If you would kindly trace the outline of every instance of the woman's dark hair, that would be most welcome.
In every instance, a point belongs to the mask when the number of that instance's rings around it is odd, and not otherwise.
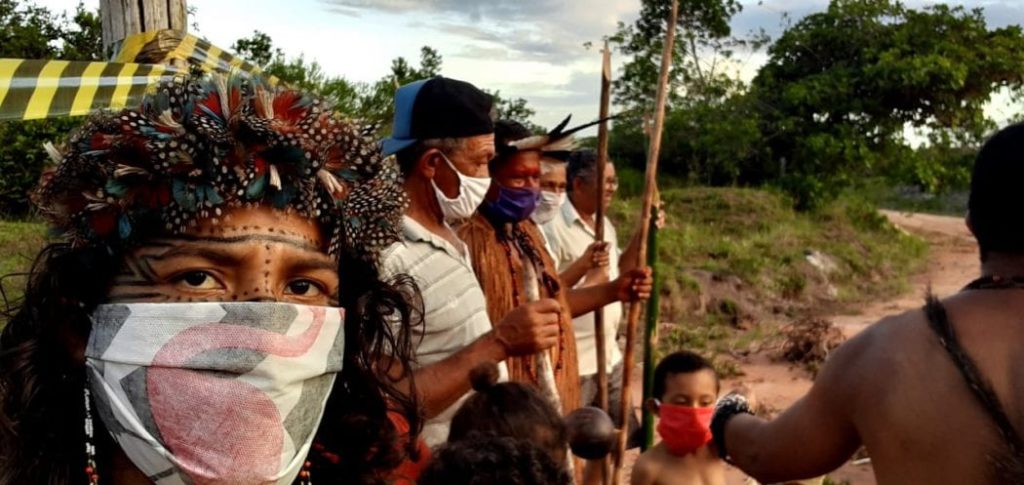
[[[478,435],[462,441],[450,442],[442,447],[435,455],[431,463],[421,476],[417,484],[421,485],[567,485],[573,482],[565,469],[554,462],[544,450],[530,442],[508,437]]]
[[[547,400],[531,385],[515,382],[497,383],[499,375],[497,367],[493,364],[483,364],[472,370],[470,377],[475,393],[466,400],[452,419],[448,442],[455,442],[482,435],[509,437],[535,443],[554,457],[565,454],[567,447],[567,431],[563,419],[553,405]]]
[[[100,246],[74,248],[62,242],[45,246],[30,269],[25,295],[0,335],[0,484],[85,484],[83,388],[86,384],[83,355],[70,355],[70,349],[84,348],[91,328],[89,316],[99,304],[105,302],[125,252]],[[407,275],[382,281],[375,264],[351,254],[339,256],[340,304],[346,309],[344,365],[328,400],[327,408],[315,438],[324,450],[310,453],[314,473],[327,483],[386,483],[386,474],[413,453],[421,422],[415,391],[406,393],[396,387],[399,380],[409,377],[412,349],[408,328],[421,317],[415,285]],[[98,467],[103,481],[108,480],[110,454],[116,445],[94,415]],[[388,410],[399,412],[410,424],[410,437],[400,437],[388,417]]]

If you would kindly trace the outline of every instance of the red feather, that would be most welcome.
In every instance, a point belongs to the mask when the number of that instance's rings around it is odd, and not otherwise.
[[[255,171],[257,175],[262,175],[266,173],[268,166],[268,164],[265,159],[260,156],[253,156],[253,166]]]
[[[89,146],[91,150],[105,150],[111,148],[111,140],[114,138],[105,134],[99,133],[95,133],[90,139]]]
[[[236,87],[229,90],[229,101],[228,108],[231,112],[230,114],[237,113],[240,105],[242,101],[242,94],[241,90]]]
[[[116,226],[117,219],[117,215],[114,211],[108,210],[102,210],[104,211],[99,211],[92,216],[89,224],[93,231],[102,236],[110,234]]]
[[[296,91],[286,91],[276,96],[273,101],[274,115],[275,120],[283,123],[287,125],[294,124],[301,120],[305,115],[308,110],[301,102],[304,95]]]
[[[223,118],[224,114],[221,111],[219,96],[216,91],[211,91],[207,96],[207,97],[197,104],[194,111],[197,115],[203,113],[200,107],[200,105],[205,107],[214,113]]]
[[[144,207],[152,209],[167,206],[171,201],[171,189],[169,184],[165,183],[162,184],[139,187],[138,189],[134,190],[130,197],[137,197]]]

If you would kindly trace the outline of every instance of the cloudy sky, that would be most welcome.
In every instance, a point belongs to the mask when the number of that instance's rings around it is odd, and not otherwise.
[[[359,81],[373,81],[387,73],[392,59],[400,55],[415,63],[422,45],[432,45],[443,57],[443,74],[501,92],[503,96],[526,98],[537,113],[534,121],[549,127],[570,112],[579,122],[596,117],[599,88],[600,55],[595,48],[585,49],[585,42],[599,42],[603,36],[614,32],[617,22],[633,22],[639,14],[640,0],[192,0],[187,3],[196,10],[197,33],[224,48],[255,30],[266,32],[289,55],[301,55],[319,62],[327,73]],[[733,19],[734,32],[740,34],[763,28],[775,38],[781,32],[784,12],[794,20],[827,7],[828,0],[742,0],[745,10]],[[991,27],[1024,23],[1024,0],[951,0],[947,3],[983,8]],[[742,65],[737,67],[742,76],[749,77],[765,59],[761,54],[741,56]],[[34,0],[56,11],[72,10],[79,0]],[[908,7],[938,3],[932,0],[904,0]],[[1004,117],[1005,105],[992,107],[994,117]],[[95,8],[100,0],[84,0],[85,6]]]

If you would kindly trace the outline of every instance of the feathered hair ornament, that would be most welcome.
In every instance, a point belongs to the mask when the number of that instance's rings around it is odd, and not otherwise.
[[[32,200],[71,244],[80,245],[100,243],[122,245],[158,234],[179,233],[207,218],[217,222],[226,208],[261,205],[296,213],[317,221],[331,240],[329,251],[335,255],[343,245],[356,254],[372,256],[398,238],[398,227],[406,202],[394,160],[381,158],[374,138],[376,127],[346,122],[322,100],[299,91],[271,87],[260,79],[236,76],[180,77],[161,82],[138,107],[93,115],[61,148],[48,143],[45,148],[57,166],[45,171]]]
[[[575,133],[616,117],[612,116],[567,129],[566,128],[571,119],[571,114],[553,129],[543,135],[534,135],[519,123],[512,121],[501,121],[497,124],[505,123],[507,133],[503,137],[500,126],[496,126],[496,132],[497,150],[500,155],[507,155],[519,151],[535,150],[542,152],[545,156],[563,160],[576,148],[577,144],[573,136]]]

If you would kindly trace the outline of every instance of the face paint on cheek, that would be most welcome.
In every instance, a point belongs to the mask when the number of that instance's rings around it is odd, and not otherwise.
[[[154,302],[169,301],[176,296],[159,285],[160,278],[153,268],[153,261],[161,258],[174,246],[166,243],[154,243],[138,250],[126,257],[121,270],[115,278],[109,297],[111,301],[117,302],[148,301]]]

